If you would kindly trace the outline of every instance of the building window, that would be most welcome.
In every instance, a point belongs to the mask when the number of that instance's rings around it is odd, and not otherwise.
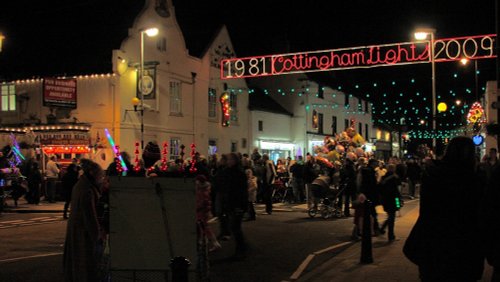
[[[232,141],[231,144],[231,153],[233,153],[237,152],[237,141]]]
[[[344,96],[344,98],[345,108],[349,108],[349,94],[345,93]]]
[[[369,128],[368,124],[365,124],[365,140],[369,140],[370,136],[369,138]]]
[[[362,106],[362,100],[360,99],[358,99],[358,111],[362,111],[363,110],[362,108],[363,104]]]
[[[318,85],[318,98],[323,99],[324,99],[324,87],[320,85]]]
[[[6,84],[1,86],[1,111],[15,111],[16,109],[16,104],[15,85],[13,84]]]
[[[365,113],[369,113],[370,112],[369,109],[369,105],[368,101],[365,101]]]
[[[263,122],[264,121],[260,120],[258,122],[258,131],[261,131],[262,133],[263,129]]]
[[[209,139],[208,144],[208,151],[209,155],[213,155],[217,153],[217,145],[216,140],[212,139]]]
[[[345,119],[345,125],[344,129],[345,131],[348,127],[349,129],[349,124],[350,126],[349,121],[348,119]]]
[[[157,39],[157,50],[161,52],[166,52],[166,46],[167,42],[165,37],[162,37]]]
[[[182,112],[182,102],[181,83],[178,81],[170,81],[169,87],[170,95],[170,113],[173,114],[181,114]]]
[[[180,157],[180,152],[181,140],[178,138],[171,138],[170,141],[170,147],[169,145],[170,151],[170,159],[174,159],[173,160],[181,158]]]
[[[216,90],[212,88],[209,88],[208,91],[208,114],[209,118],[216,118],[216,114],[217,100]]]
[[[318,132],[319,134],[323,134],[323,116],[325,116],[321,113],[318,113]]]
[[[238,120],[238,112],[237,107],[238,103],[237,99],[237,95],[235,92],[231,92],[230,95],[230,101],[231,117],[231,121],[233,121],[237,122]]]
[[[360,123],[358,125],[358,132],[361,136],[362,132],[362,128],[363,130],[362,125],[364,124]]]
[[[241,143],[242,141],[242,149],[246,149],[247,145],[247,139],[246,138],[242,138]]]
[[[337,118],[336,116],[332,116],[332,126],[331,124],[332,132],[333,137],[337,132]]]

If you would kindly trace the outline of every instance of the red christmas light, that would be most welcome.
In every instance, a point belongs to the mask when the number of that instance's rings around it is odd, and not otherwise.
[[[230,112],[231,110],[230,105],[230,101],[229,94],[226,92],[221,96],[220,101],[222,109],[222,126],[224,127],[228,127],[230,124]]]
[[[118,145],[115,145],[115,149],[116,155],[115,154],[116,160],[116,168],[120,175],[123,171],[123,169],[120,159],[120,155],[121,157],[119,147]]]
[[[140,167],[139,150],[139,142],[135,142],[135,148],[134,152],[135,156],[134,163],[134,171],[138,172],[140,171]]]
[[[168,148],[168,144],[169,143],[165,142],[163,144],[162,156],[161,167],[161,171],[166,171],[167,169],[167,160]]]
[[[195,156],[196,154],[196,147],[194,143],[190,145],[191,149],[191,166],[189,170],[191,173],[195,173],[197,170],[196,166],[195,168],[196,162]]]

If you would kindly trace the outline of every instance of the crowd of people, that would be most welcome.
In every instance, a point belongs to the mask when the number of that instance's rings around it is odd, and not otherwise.
[[[209,239],[211,251],[221,248],[220,241],[234,238],[235,246],[234,259],[244,259],[247,253],[247,246],[242,229],[242,221],[256,221],[257,216],[254,205],[257,201],[265,205],[264,215],[271,215],[273,211],[273,192],[277,187],[277,183],[285,183],[289,190],[288,201],[293,204],[317,204],[318,196],[314,195],[315,187],[341,187],[336,204],[346,218],[351,216],[354,208],[354,224],[358,225],[357,207],[366,201],[371,203],[369,212],[373,221],[375,235],[387,233],[389,242],[396,239],[395,232],[396,213],[403,204],[401,189],[407,186],[409,198],[421,197],[419,217],[405,245],[405,255],[418,266],[423,281],[475,281],[481,275],[485,257],[497,272],[500,265],[499,252],[499,214],[500,166],[496,149],[491,149],[481,162],[477,159],[474,145],[470,138],[459,137],[450,141],[443,158],[439,160],[410,158],[404,159],[393,157],[385,161],[348,154],[340,161],[328,163],[310,154],[279,160],[275,164],[269,157],[255,149],[251,155],[234,153],[205,157],[197,153],[187,160],[176,160],[168,165],[169,176],[189,175],[195,178],[196,196],[196,219],[204,235]],[[65,281],[76,281],[76,276],[86,278],[80,281],[96,281],[109,230],[107,215],[107,183],[105,175],[118,175],[117,162],[113,162],[104,172],[93,160],[76,160],[67,168],[62,180],[65,201],[64,218],[69,219],[68,223],[64,257]],[[35,205],[40,202],[40,185],[42,178],[38,163],[33,161],[24,167],[25,174],[30,179],[27,199]],[[56,158],[52,156],[46,166],[47,187],[45,195],[47,201],[55,201],[54,179],[59,179],[61,171]],[[130,171],[137,176],[153,177],[163,173],[160,160],[149,161],[150,168],[135,169],[124,152],[123,157]],[[381,204],[388,218],[380,225],[376,209]],[[215,216],[219,221],[219,231],[217,236],[208,223]],[[355,229],[354,236],[359,236],[360,228]]]

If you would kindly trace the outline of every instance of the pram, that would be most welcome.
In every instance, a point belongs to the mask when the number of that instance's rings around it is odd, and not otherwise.
[[[333,216],[338,218],[342,217],[342,207],[339,207],[339,200],[345,188],[345,185],[337,186],[330,186],[329,188],[325,188],[319,185],[312,185],[311,188],[314,199],[314,205],[308,209],[308,215],[313,219],[320,211],[322,218],[327,219]]]
[[[272,185],[273,192],[272,193],[272,199],[273,203],[277,203],[279,202],[283,203],[287,200],[291,199],[293,197],[293,193],[289,184],[289,178],[287,177],[278,177]]]

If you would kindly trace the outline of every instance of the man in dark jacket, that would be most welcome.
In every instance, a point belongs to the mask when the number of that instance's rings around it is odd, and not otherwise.
[[[374,223],[374,227],[376,234],[380,230],[378,221],[377,214],[375,207],[379,204],[379,194],[376,176],[375,168],[379,165],[378,161],[374,159],[370,159],[367,166],[361,169],[361,183],[359,192],[365,195],[367,199],[371,202],[370,209],[371,216],[373,217]]]
[[[490,181],[487,190],[485,199],[483,202],[483,210],[482,221],[483,233],[486,238],[483,249],[485,250],[487,261],[494,269],[494,273],[491,281],[500,281],[500,228],[499,224],[500,220],[500,164],[498,163],[493,167]]]
[[[396,167],[394,164],[390,164],[387,169],[389,169],[382,179],[380,185],[381,199],[383,207],[387,214],[388,218],[383,224],[381,228],[381,234],[385,233],[385,228],[388,227],[388,240],[391,241],[395,240],[394,229],[396,212],[400,209],[401,200],[401,196],[398,187],[401,183],[399,177],[396,173]]]
[[[228,160],[227,167],[224,171],[224,179],[223,190],[227,196],[227,202],[225,205],[227,212],[230,230],[235,239],[236,247],[234,258],[236,259],[240,259],[244,258],[246,251],[246,245],[241,226],[243,216],[248,207],[248,200],[247,179],[245,174],[240,165],[240,161],[237,155],[233,153],[228,155]]]
[[[79,175],[79,171],[78,167],[76,163],[71,163],[68,167],[66,172],[62,178],[62,183],[65,202],[63,216],[64,219],[68,219],[67,213],[68,211],[69,206],[71,202],[72,192],[74,185],[77,183]]]
[[[356,172],[353,161],[349,159],[346,159],[343,167],[340,172],[340,176],[341,178],[340,182],[344,189],[344,194],[345,198],[344,205],[344,214],[346,217],[350,216],[350,202],[354,202],[356,194]]]
[[[416,194],[416,184],[420,181],[420,177],[421,173],[420,167],[417,162],[413,159],[410,159],[407,163],[406,165],[407,169],[407,174],[406,172],[409,189],[410,198],[412,199],[415,198]]]
[[[295,202],[298,203],[302,202],[304,193],[304,166],[302,158],[302,156],[299,156],[297,162],[293,163],[290,168],[290,172],[292,175],[292,185]]]

